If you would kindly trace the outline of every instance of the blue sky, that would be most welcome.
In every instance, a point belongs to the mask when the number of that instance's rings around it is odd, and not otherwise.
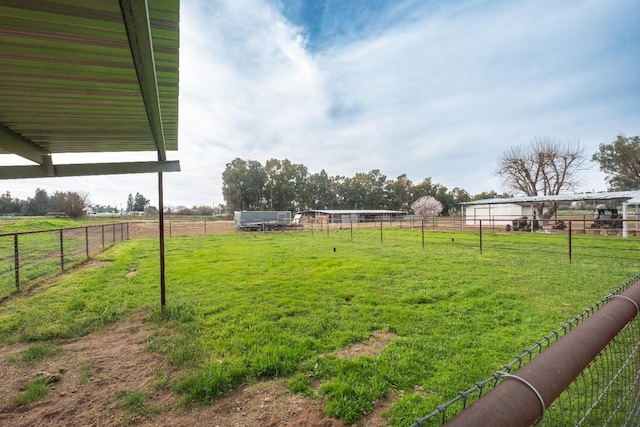
[[[337,0],[181,0],[180,149],[169,157],[181,160],[182,172],[165,174],[165,205],[222,204],[221,176],[226,164],[238,157],[265,162],[272,157],[306,165],[312,174],[324,169],[328,174],[350,176],[377,168],[391,180],[404,172],[415,184],[427,177],[451,189],[458,186],[473,194],[488,190],[505,191],[500,180],[493,174],[498,156],[510,147],[541,136],[581,142],[590,158],[600,143],[612,142],[618,134],[640,135],[640,2],[633,0],[517,1]],[[130,175],[123,177],[6,181],[1,189],[21,198],[31,197],[35,189],[88,191],[93,203],[122,205],[129,193],[140,192],[157,204],[156,175]],[[580,190],[606,190],[604,176],[588,161]]]

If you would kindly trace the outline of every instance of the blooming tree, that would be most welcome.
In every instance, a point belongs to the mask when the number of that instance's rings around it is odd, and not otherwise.
[[[424,220],[428,220],[436,217],[443,211],[443,207],[442,203],[435,198],[431,196],[423,196],[412,203],[411,208],[415,214],[421,216]]]

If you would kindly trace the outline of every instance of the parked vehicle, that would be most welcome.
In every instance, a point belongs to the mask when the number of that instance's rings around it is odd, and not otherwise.
[[[512,224],[506,226],[506,231],[532,231],[532,226],[534,231],[538,230],[541,228],[538,220],[535,219],[531,220],[526,216],[525,216],[512,220]]]
[[[613,209],[605,208],[597,208],[594,213],[595,218],[594,222],[591,226],[591,228],[622,228],[622,215],[618,213],[618,210],[614,208]]]

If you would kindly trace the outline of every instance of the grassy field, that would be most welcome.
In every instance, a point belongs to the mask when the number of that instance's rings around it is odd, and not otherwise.
[[[383,398],[394,395],[395,403],[386,415],[391,425],[404,426],[488,376],[544,336],[638,272],[638,262],[596,257],[568,261],[535,250],[541,244],[534,242],[523,263],[528,235],[500,235],[501,250],[480,252],[466,243],[477,239],[472,233],[427,232],[424,250],[418,230],[385,230],[383,244],[376,228],[354,230],[339,230],[328,233],[242,233],[171,239],[167,241],[167,310],[160,313],[157,240],[143,239],[122,242],[97,257],[110,264],[103,268],[88,268],[56,279],[32,296],[11,299],[0,305],[0,342],[46,342],[85,335],[142,310],[151,311],[156,331],[148,347],[165,355],[172,364],[186,368],[186,375],[172,379],[172,389],[183,395],[185,404],[214,401],[233,387],[277,376],[288,379],[291,392],[325,400],[327,414],[353,424]],[[345,359],[330,354],[335,351],[363,341],[379,330],[397,334],[380,355]],[[604,240],[599,245],[620,245],[619,240]]]

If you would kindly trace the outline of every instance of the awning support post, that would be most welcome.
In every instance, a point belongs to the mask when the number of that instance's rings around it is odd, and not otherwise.
[[[159,207],[159,242],[160,264],[160,286],[161,308],[162,313],[164,314],[166,300],[165,297],[165,270],[164,225],[164,214],[163,191],[163,176],[161,172],[158,175],[158,185]]]

